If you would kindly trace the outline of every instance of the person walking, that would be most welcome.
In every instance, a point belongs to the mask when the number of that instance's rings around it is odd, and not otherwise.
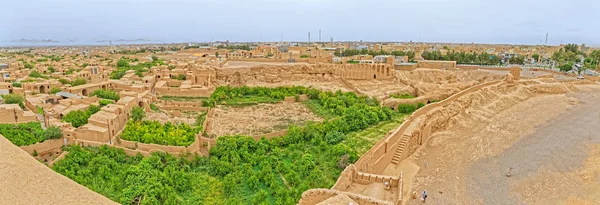
[[[422,192],[422,196],[421,200],[424,204],[425,203],[427,196],[427,191],[425,190]]]

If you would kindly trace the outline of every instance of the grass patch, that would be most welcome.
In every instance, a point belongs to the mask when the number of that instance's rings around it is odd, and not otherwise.
[[[318,101],[320,100],[309,100],[302,102],[306,107],[310,109],[313,113],[320,117],[324,119],[332,119],[336,117],[337,117],[337,115],[326,108]]]
[[[352,147],[356,152],[358,156],[362,156],[365,153],[376,143],[384,137],[388,132],[397,128],[401,125],[404,120],[408,115],[401,115],[393,116],[392,120],[380,123],[374,126],[372,126],[364,130],[347,134],[344,141],[340,143],[349,147]]]
[[[415,98],[417,97],[411,94],[405,93],[403,94],[393,94],[389,96],[393,98],[404,99],[410,99]]]

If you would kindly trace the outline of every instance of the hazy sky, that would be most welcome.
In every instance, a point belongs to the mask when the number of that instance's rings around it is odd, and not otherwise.
[[[237,41],[262,41],[279,41],[282,30],[284,41],[306,41],[309,30],[313,41],[318,41],[318,30],[322,28],[322,40],[327,42],[331,36],[336,40],[453,42],[539,44],[549,31],[548,44],[570,43],[582,43],[600,45],[600,0],[594,0],[388,0],[197,0],[0,0],[3,9],[0,13],[0,43],[17,39],[50,39],[64,41],[72,38],[80,42],[92,42],[102,38],[123,39],[143,38],[173,42],[224,40]]]

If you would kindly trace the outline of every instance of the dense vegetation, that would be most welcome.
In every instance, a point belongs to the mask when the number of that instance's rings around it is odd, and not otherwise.
[[[199,130],[183,123],[175,124],[168,122],[163,125],[157,121],[142,121],[130,120],[127,124],[122,134],[121,138],[125,140],[134,141],[151,144],[182,146],[188,146],[195,141],[195,135]]]
[[[3,99],[5,104],[17,104],[22,108],[24,108],[25,107],[23,103],[24,101],[24,97],[20,95],[16,94],[4,94],[6,95],[1,95],[2,99]]]
[[[393,51],[389,52],[382,50],[378,51],[365,49],[357,50],[359,49],[347,49],[349,50],[344,50],[343,53],[337,50],[334,53],[334,55],[339,57],[342,56],[366,55],[370,55],[374,56],[379,55],[384,55],[403,56],[408,56],[408,61],[412,62],[414,61],[415,53],[414,51]]]
[[[122,150],[107,147],[89,148],[69,147],[70,155],[53,166],[56,171],[120,203],[127,204],[140,200],[146,204],[294,204],[299,200],[301,193],[311,188],[329,188],[334,184],[342,170],[349,164],[357,160],[360,154],[356,147],[347,145],[346,141],[354,141],[352,133],[383,122],[388,122],[399,114],[386,107],[380,107],[376,100],[358,96],[353,93],[326,92],[300,87],[276,88],[239,88],[219,87],[211,99],[218,102],[251,96],[262,96],[282,100],[284,96],[307,93],[313,102],[318,104],[318,108],[339,117],[319,123],[308,123],[305,127],[291,126],[286,136],[269,140],[265,139],[258,141],[242,136],[220,137],[210,151],[210,157],[176,158],[169,155],[155,153],[150,157],[144,158],[140,156],[132,157],[126,156]],[[154,129],[134,130],[122,134],[139,136],[149,132],[163,132],[164,128],[157,124]],[[374,144],[370,141],[363,141],[360,153]],[[131,121],[127,127],[135,127],[137,122]]]
[[[154,56],[152,56],[152,60],[151,62],[139,63],[132,65],[129,63],[133,61],[132,60],[126,57],[122,57],[117,63],[117,69],[110,74],[110,78],[113,79],[120,79],[124,76],[126,72],[130,70],[134,70],[136,75],[140,77],[143,77],[143,73],[148,71],[148,69],[154,66],[160,65],[164,65],[164,64],[163,60],[161,60]]]
[[[91,96],[95,96],[100,98],[114,100],[114,101],[118,101],[120,98],[120,94],[115,91],[111,90],[110,90],[96,89],[98,90],[94,90],[91,94]]]
[[[71,84],[69,85],[74,86],[83,85],[87,83],[86,79],[82,78],[78,78],[72,81],[70,81],[66,79],[61,78],[60,80],[59,78],[59,82],[60,82],[65,85],[67,84]]]
[[[594,50],[588,55],[578,48],[580,47],[576,44],[567,44],[557,52],[553,53],[552,59],[556,61],[559,69],[562,71],[571,71],[574,64],[578,64],[582,65],[582,70],[587,69],[597,69],[600,61],[600,50]]]
[[[71,111],[66,115],[62,117],[62,121],[65,122],[71,123],[73,127],[77,128],[82,126],[88,123],[88,118],[89,120],[90,116],[100,111],[100,107],[92,105],[91,105],[85,110],[77,110]]]
[[[463,51],[459,52],[451,51],[444,55],[439,51],[425,51],[420,55],[426,60],[436,60],[455,61],[459,64],[467,64],[490,65],[497,65],[501,63],[501,59],[494,55],[483,52],[480,54],[474,52],[468,53]],[[521,64],[524,62],[513,62],[514,60],[510,64]]]
[[[30,123],[12,124],[0,124],[0,133],[6,138],[14,144],[18,146],[23,146],[30,145],[50,139],[56,139],[62,137],[62,131],[57,127],[50,127],[44,131],[41,126],[40,122],[28,122]]]
[[[286,96],[297,96],[301,94],[309,94],[310,91],[312,94],[316,94],[320,91],[299,86],[270,88],[264,87],[246,87],[248,86],[236,87],[223,86],[221,87],[217,87],[209,99],[209,104],[218,103],[216,104],[239,105],[252,105],[260,103],[273,103],[283,101]]]
[[[220,49],[237,50],[245,50],[249,51],[252,49],[247,45],[231,45],[225,46],[220,45],[220,46],[216,47]]]

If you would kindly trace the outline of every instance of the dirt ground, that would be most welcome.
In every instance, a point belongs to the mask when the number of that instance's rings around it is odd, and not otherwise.
[[[261,104],[252,106],[238,107],[229,107],[223,106],[215,109],[215,114],[207,124],[206,131],[209,136],[223,136],[240,134],[241,135],[252,136],[279,131],[287,129],[288,125],[297,124],[303,124],[308,121],[321,121],[322,119],[317,116],[309,109],[300,103],[279,103],[275,104]]]
[[[427,203],[432,204],[600,204],[600,138],[597,134],[600,130],[600,108],[597,103],[600,99],[600,85],[578,86],[581,92],[558,95],[546,95],[530,98],[488,118],[469,120],[460,125],[453,126],[447,131],[435,134],[429,142],[408,159],[402,162],[399,166],[406,167],[405,179],[414,178],[407,181],[408,193],[428,191],[429,195]],[[422,204],[417,200],[409,199],[405,204]],[[510,170],[510,177],[506,177]]]
[[[195,124],[197,115],[201,113],[201,112],[190,111],[186,111],[180,112],[182,116],[176,116],[178,117],[169,114],[165,112],[156,112],[152,111],[146,113],[145,120],[154,121],[158,121],[162,124],[167,123],[165,122],[178,123],[184,123],[190,125],[191,125]]]
[[[38,161],[2,136],[0,136],[0,165],[0,204],[116,204],[100,194],[96,193],[64,176],[60,175]]]

